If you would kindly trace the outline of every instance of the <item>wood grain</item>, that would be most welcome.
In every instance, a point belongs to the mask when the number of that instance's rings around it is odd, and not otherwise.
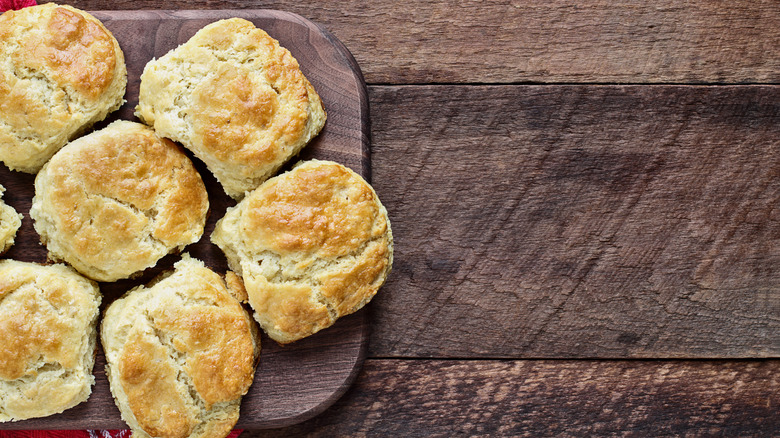
[[[396,261],[389,282],[373,303],[374,330],[369,349],[372,357],[531,358],[727,358],[780,357],[780,86],[411,86],[402,87],[370,86],[374,143],[372,156],[375,188],[388,209],[396,242]]]
[[[353,388],[324,415],[290,428],[260,432],[244,432],[244,438],[276,437],[393,436],[415,437],[488,436],[569,437],[606,436],[775,436],[780,429],[779,403],[780,383],[780,361],[709,362],[703,361],[499,361],[367,360],[360,377]]]
[[[333,327],[304,340],[282,348],[263,336],[263,349],[255,380],[248,395],[244,398],[238,428],[257,428],[288,425],[314,416],[332,404],[351,385],[362,363],[368,338],[367,312],[362,311],[341,320]],[[341,162],[366,177],[370,176],[369,153],[368,100],[360,70],[347,50],[329,33],[315,24],[293,14],[270,11],[246,11],[238,15],[252,20],[287,47],[298,60],[302,69],[322,98],[329,119],[321,134],[301,153],[301,158],[313,157]],[[105,12],[96,14],[116,36],[125,54],[128,70],[127,103],[99,128],[118,118],[134,120],[133,109],[136,105],[141,73],[148,59],[161,56],[185,41],[206,24],[228,15],[218,12]],[[2,429],[108,429],[125,427],[113,402],[104,373],[105,358],[100,350],[95,365],[96,384],[88,401],[62,414],[40,419],[0,424]],[[3,166],[0,170],[0,182],[8,189],[3,199],[25,215],[16,244],[4,257],[33,262],[46,262],[46,248],[40,245],[28,213],[34,193],[34,176],[10,171]],[[204,237],[185,250],[222,274],[227,268],[224,257],[218,248],[210,243],[209,236],[215,223],[234,202],[226,196],[217,182],[200,161],[193,159],[207,186],[211,210]],[[137,279],[100,284],[104,307],[117,297],[136,285],[146,283],[163,270],[170,269],[179,256],[171,254]]]
[[[775,0],[747,2],[676,1],[666,0],[648,2],[592,0],[574,2],[562,0],[467,2],[448,0],[404,2],[403,7],[392,1],[301,2],[258,0],[219,0],[204,2],[176,0],[165,2],[163,7],[173,9],[209,8],[216,9],[270,8],[292,11],[323,24],[349,47],[362,67],[369,83],[514,83],[518,82],[699,83],[779,83],[780,76],[780,11]],[[76,3],[88,9],[117,9],[160,8],[160,2],[153,0],[85,0]]]

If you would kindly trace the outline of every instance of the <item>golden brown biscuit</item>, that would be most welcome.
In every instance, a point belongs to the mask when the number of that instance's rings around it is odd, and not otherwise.
[[[175,265],[175,272],[156,280],[150,287],[137,287],[115,302],[107,309],[101,328],[101,338],[107,361],[106,369],[112,393],[124,419],[133,431],[135,437],[222,437],[228,434],[238,419],[240,402],[253,380],[255,364],[260,348],[253,322],[245,310],[231,294],[224,280],[197,260],[186,256]]]
[[[58,152],[42,169],[35,179],[35,195],[30,213],[36,230],[53,258],[66,261],[83,274],[98,281],[114,281],[131,275],[153,265],[166,254],[199,240],[203,232],[208,208],[208,198],[203,182],[189,159],[180,148],[170,141],[159,137],[146,125],[125,121],[117,121],[105,128],[71,142]]]
[[[61,412],[84,401],[89,397],[94,379],[92,373],[96,344],[96,327],[101,297],[96,284],[84,278],[65,265],[46,266],[3,259],[0,263],[0,422],[47,416]]]
[[[126,68],[123,54],[115,38],[98,20],[86,12],[68,6],[50,3],[7,12],[0,15],[0,159],[11,169],[35,174],[52,155],[69,141],[122,105],[126,84]]]
[[[0,254],[5,253],[14,243],[16,234],[21,225],[22,215],[17,213],[14,208],[6,204],[0,199]],[[0,198],[5,191],[5,188],[0,184]]]
[[[324,126],[326,115],[318,95],[302,73],[296,60],[275,40],[246,20],[236,18],[215,22],[203,28],[187,42],[159,59],[148,63],[141,77],[140,95],[136,115],[162,135],[181,143],[203,161],[220,182],[228,196],[238,199],[268,178],[285,162],[298,153]]]
[[[271,179],[252,192],[235,207],[231,208],[217,224],[210,239],[225,252],[230,268],[242,276],[255,318],[271,338],[281,343],[287,343],[303,338],[331,325],[340,317],[354,312],[363,307],[376,293],[391,269],[393,253],[393,240],[387,213],[374,191],[359,175],[337,163],[313,160],[299,164],[291,171]]]

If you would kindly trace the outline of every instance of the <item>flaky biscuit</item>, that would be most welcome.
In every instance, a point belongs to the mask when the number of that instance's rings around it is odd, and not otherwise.
[[[123,54],[114,36],[92,15],[69,6],[48,3],[15,11],[7,11],[0,16],[0,159],[11,169],[35,174],[52,155],[69,141],[122,105],[126,86],[126,68]]]
[[[61,412],[84,401],[89,397],[94,379],[92,373],[96,343],[96,327],[101,297],[97,285],[64,265],[45,266],[3,259],[0,263],[0,422],[47,416]]]
[[[291,171],[268,180],[227,212],[217,224],[210,240],[223,250],[232,269],[241,275],[256,319],[271,338],[281,343],[287,343],[303,338],[331,325],[340,317],[354,312],[363,307],[376,293],[391,269],[393,253],[393,240],[387,213],[373,189],[359,175],[338,163],[313,160],[299,164]]]
[[[298,62],[275,40],[246,20],[235,18],[213,23],[203,28],[187,42],[162,57],[147,64],[141,77],[140,92],[136,115],[163,136],[180,142],[202,160],[219,181],[228,195],[238,200],[268,178],[313,138],[324,126],[326,115],[318,95],[300,70]]]
[[[30,212],[36,230],[47,247],[52,258],[66,261],[83,274],[98,281],[113,281],[124,278],[151,266],[167,254],[199,240],[203,232],[208,208],[207,192],[200,176],[182,150],[172,142],[156,135],[152,129],[142,124],[118,120],[105,128],[73,141],[60,150],[41,170],[35,180],[35,194]]]
[[[22,215],[16,212],[14,208],[8,205],[0,199],[0,255],[6,251],[14,244],[16,234],[21,225]],[[0,184],[0,198],[5,191],[5,188]]]
[[[112,393],[124,419],[137,437],[225,437],[238,420],[241,399],[253,381],[255,364],[260,347],[251,318],[229,291],[223,279],[200,262],[186,256],[175,264],[175,271],[157,280],[147,287],[137,287],[107,308],[101,327],[101,339],[107,359],[107,373]]]

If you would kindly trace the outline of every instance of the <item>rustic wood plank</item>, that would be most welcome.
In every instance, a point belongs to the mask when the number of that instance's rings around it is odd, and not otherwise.
[[[346,44],[355,55],[369,83],[484,83],[531,82],[708,83],[780,83],[780,9],[774,0],[722,2],[660,0],[649,2],[593,0],[574,2],[562,0],[467,2],[448,0],[405,2],[402,7],[392,1],[363,2],[356,0],[322,3],[258,0],[225,0],[207,1],[174,0],[165,3],[164,8],[177,9],[221,8],[228,9],[263,8],[289,10],[321,23]],[[160,2],[153,0],[86,0],[73,2],[87,9],[116,9],[159,8]]]
[[[634,436],[774,436],[780,428],[779,404],[780,382],[780,361],[717,362],[614,361],[455,361],[367,360],[362,373],[353,388],[324,415],[290,428],[260,432],[244,431],[245,438],[302,436],[313,437],[351,436]]]
[[[264,336],[262,342],[263,349],[255,380],[243,402],[238,427],[275,427],[292,424],[320,413],[344,393],[356,376],[365,354],[369,328],[366,311],[362,311],[339,321],[336,325],[313,336],[285,347],[279,346]],[[359,69],[347,50],[326,31],[310,21],[289,13],[269,11],[249,11],[238,14],[253,21],[280,41],[299,60],[302,69],[321,96],[329,118],[322,132],[302,153],[301,157],[335,160],[366,176],[370,177],[368,111],[368,97]],[[96,14],[116,36],[126,56],[129,83],[125,106],[97,127],[103,126],[118,118],[134,120],[133,109],[137,103],[141,72],[149,59],[161,56],[185,41],[206,24],[229,15],[211,11],[169,13],[150,11],[140,12],[102,12]],[[104,372],[105,359],[100,349],[95,365],[96,384],[88,401],[59,415],[11,423],[0,423],[0,429],[92,429],[125,427],[114,404]],[[4,200],[25,215],[15,246],[2,257],[33,262],[46,262],[48,252],[40,243],[28,214],[34,192],[34,176],[11,171],[0,165],[0,181],[7,189]],[[208,240],[215,223],[234,202],[225,195],[219,184],[199,160],[193,159],[205,182],[209,195],[211,211],[203,238],[185,250],[223,274],[228,266],[221,251]],[[104,306],[134,286],[145,283],[165,269],[170,269],[179,256],[172,255],[162,259],[156,267],[148,269],[141,278],[100,284]]]
[[[389,282],[372,303],[374,325],[369,354],[376,357],[639,358],[723,358],[780,357],[780,86],[390,86],[369,87],[372,108],[374,186],[390,212],[397,252]]]

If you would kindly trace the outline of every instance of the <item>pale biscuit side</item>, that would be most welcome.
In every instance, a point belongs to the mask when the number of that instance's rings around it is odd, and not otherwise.
[[[16,234],[21,225],[22,215],[16,212],[14,208],[8,205],[0,199],[0,254],[5,252],[14,244]],[[5,191],[5,188],[0,184],[0,198]]]

